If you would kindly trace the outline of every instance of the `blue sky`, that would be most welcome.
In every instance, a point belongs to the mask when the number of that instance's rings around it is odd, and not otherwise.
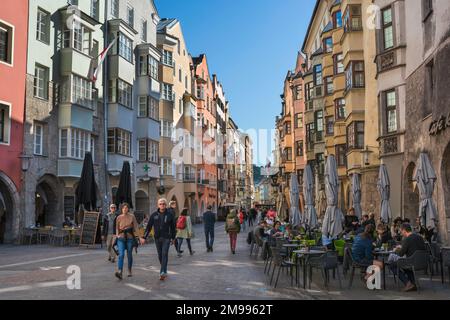
[[[297,53],[300,49],[314,8],[315,0],[154,0],[161,18],[178,18],[181,22],[188,49],[193,56],[203,53],[207,53],[210,72],[217,74],[224,87],[227,98],[230,102],[231,114],[240,129],[274,129],[275,117],[281,112],[281,102],[280,95],[283,89],[283,82],[288,70],[294,69]],[[266,159],[258,159],[258,163],[265,164]]]

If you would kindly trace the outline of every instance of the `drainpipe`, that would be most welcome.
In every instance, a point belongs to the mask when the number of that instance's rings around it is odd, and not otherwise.
[[[108,84],[107,78],[108,58],[106,58],[104,62],[103,69],[103,97],[104,119],[104,148],[105,170],[105,195],[107,198],[106,200],[112,201],[112,196],[110,200],[109,194],[110,194],[108,167],[108,148],[107,144],[108,134],[108,106],[107,102],[108,96],[108,88],[107,84]],[[108,45],[108,1],[105,1],[104,20],[105,24],[104,25],[104,47]],[[108,210],[109,203],[105,203],[106,210]]]

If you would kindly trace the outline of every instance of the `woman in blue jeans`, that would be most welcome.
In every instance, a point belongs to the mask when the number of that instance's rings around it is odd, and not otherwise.
[[[134,215],[129,212],[129,204],[123,203],[121,211],[121,215],[117,217],[116,224],[116,235],[118,239],[117,243],[119,251],[118,266],[118,270],[115,274],[117,278],[122,279],[122,275],[124,263],[125,251],[127,252],[128,266],[128,277],[132,277],[132,265],[133,263],[132,250],[136,241],[135,237],[138,233],[138,224],[136,219]]]

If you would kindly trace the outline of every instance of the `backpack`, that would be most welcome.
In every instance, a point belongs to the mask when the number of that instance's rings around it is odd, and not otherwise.
[[[244,215],[241,211],[239,214],[239,218],[240,224],[243,224],[244,220]]]
[[[177,221],[176,228],[180,230],[182,230],[186,228],[186,216],[180,216]]]
[[[226,225],[227,223],[227,228],[232,229],[236,228],[235,227],[235,218],[229,218],[228,220],[227,218]]]

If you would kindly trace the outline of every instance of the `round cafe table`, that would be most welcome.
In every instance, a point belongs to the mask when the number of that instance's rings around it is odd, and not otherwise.
[[[307,273],[307,269],[306,264],[307,266],[307,261],[310,256],[319,255],[325,254],[327,252],[324,250],[308,250],[302,249],[300,250],[295,250],[292,252],[298,256],[296,257],[304,259],[303,260],[303,288],[306,289]],[[297,261],[298,264],[299,258]],[[297,267],[297,271],[298,273],[298,269]],[[298,279],[298,274],[297,277]]]
[[[293,250],[298,248],[299,246],[299,244],[283,244],[283,247],[287,248],[288,252],[289,261],[291,258],[291,257]]]
[[[382,273],[383,279],[383,289],[386,290],[386,261],[389,257],[391,253],[392,254],[396,252],[394,251],[388,251],[380,250],[376,250],[372,252],[374,256],[377,260],[381,260],[383,263]]]

